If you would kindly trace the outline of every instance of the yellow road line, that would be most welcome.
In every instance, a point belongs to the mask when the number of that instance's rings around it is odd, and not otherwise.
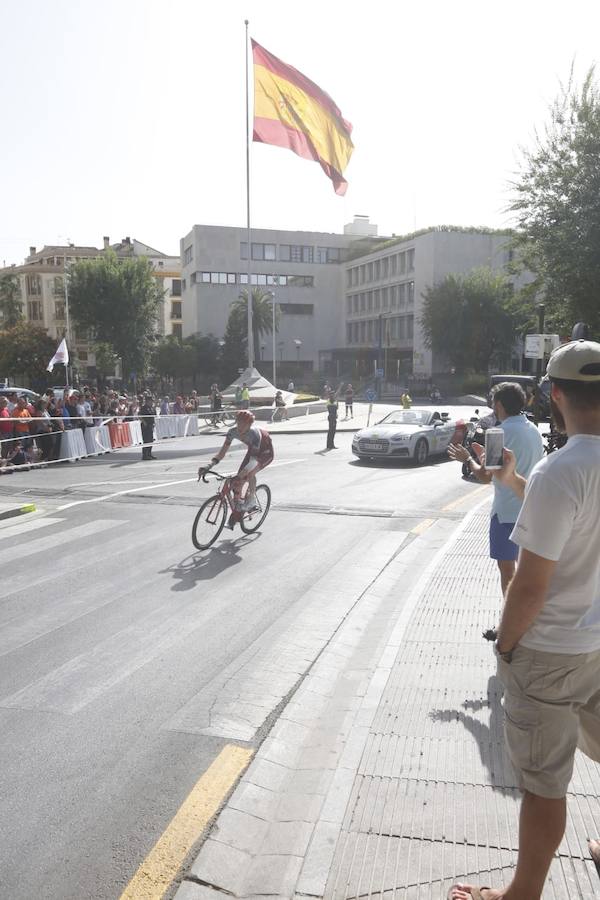
[[[254,750],[232,745],[227,745],[196,784],[158,841],[142,863],[122,894],[119,900],[159,900],[163,898],[191,849],[219,808],[223,800],[251,760]]]
[[[410,533],[415,535],[419,535],[423,533],[430,527],[435,523],[436,519],[424,519],[414,527],[411,529]]]
[[[469,500],[477,496],[485,491],[489,490],[489,486],[483,484],[482,486],[450,503],[443,507],[441,511],[449,511],[459,506]]]

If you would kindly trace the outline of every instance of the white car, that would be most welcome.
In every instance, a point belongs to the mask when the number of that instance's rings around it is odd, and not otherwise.
[[[467,431],[467,425],[462,419],[452,420],[448,414],[429,409],[410,408],[394,410],[382,419],[378,424],[358,431],[352,440],[352,453],[361,459],[390,458],[411,458],[419,465],[423,465],[429,456],[444,454],[450,443],[462,444]]]

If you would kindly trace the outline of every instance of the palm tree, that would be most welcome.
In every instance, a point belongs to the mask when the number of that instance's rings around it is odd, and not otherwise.
[[[259,348],[261,335],[272,334],[273,328],[273,296],[271,292],[262,290],[255,286],[252,290],[252,316],[253,350],[255,362],[260,359]],[[240,294],[238,300],[232,304],[233,310],[240,318],[247,316],[248,291],[244,289]],[[275,326],[277,332],[278,329],[279,313],[276,309]]]
[[[0,313],[2,317],[2,327],[9,328],[13,327],[21,321],[23,317],[20,283],[18,277],[13,274],[5,274],[0,279]]]

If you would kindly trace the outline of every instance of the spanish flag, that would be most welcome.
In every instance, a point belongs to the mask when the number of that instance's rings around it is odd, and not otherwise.
[[[332,98],[296,69],[286,64],[252,40],[254,71],[254,141],[271,144],[290,149],[303,158],[317,161],[332,181],[337,194],[343,195],[348,187],[343,175],[353,150],[351,137],[352,125],[345,120]]]

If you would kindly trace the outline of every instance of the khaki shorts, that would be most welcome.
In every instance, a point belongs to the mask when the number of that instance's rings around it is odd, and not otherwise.
[[[517,646],[509,664],[498,657],[498,675],[504,685],[505,734],[509,756],[517,774],[520,788],[541,797],[560,798],[565,796],[572,776],[575,752],[577,747],[593,760],[600,762],[600,651],[586,654],[569,655],[544,652]]]

